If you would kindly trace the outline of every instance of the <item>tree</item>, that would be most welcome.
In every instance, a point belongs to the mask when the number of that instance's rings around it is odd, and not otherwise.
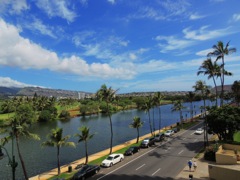
[[[162,120],[161,117],[162,119],[161,112],[161,101],[163,100],[164,96],[161,92],[157,92],[157,94],[156,92],[154,97],[156,105],[160,108],[158,108],[159,112],[158,110],[159,116],[159,132],[160,132]]]
[[[209,132],[217,134],[219,140],[228,140],[232,141],[234,133],[239,130],[240,120],[240,115],[239,117],[240,112],[240,108],[238,107],[227,105],[226,105],[219,108],[214,107],[210,109],[209,108],[209,112],[206,116],[207,122],[208,122]]]
[[[214,56],[216,57],[216,61],[220,60],[221,58],[222,62],[222,63],[220,67],[221,67],[221,77],[220,75],[221,81],[221,107],[223,104],[224,86],[224,82],[225,68],[225,55],[228,55],[232,53],[236,52],[236,48],[229,48],[229,44],[230,42],[227,43],[225,47],[224,44],[222,41],[218,41],[218,43],[212,47],[213,49],[213,51],[207,54],[209,55],[206,56]]]
[[[74,136],[78,137],[78,143],[82,142],[83,140],[85,144],[85,158],[86,156],[85,164],[89,163],[88,162],[88,148],[87,144],[88,140],[90,140],[94,135],[95,134],[90,134],[89,132],[89,128],[85,126],[83,126],[80,128],[77,129],[82,133],[80,134],[75,134]]]
[[[180,116],[181,127],[183,128],[183,124],[182,120],[183,118],[182,113],[182,109],[184,109],[185,108],[182,103],[182,100],[178,100],[173,103],[172,111],[179,111],[180,115]]]
[[[187,95],[186,95],[188,100],[189,100],[191,104],[190,111],[191,115],[191,119],[193,122],[193,102],[195,95],[193,92],[189,91]]]
[[[58,172],[58,176],[61,172],[60,167],[60,148],[64,146],[75,147],[75,143],[73,142],[68,142],[68,140],[70,137],[70,135],[63,137],[63,129],[58,127],[56,128],[51,130],[51,133],[47,135],[48,140],[42,143],[42,146],[45,147],[45,146],[52,147],[56,147],[57,149],[57,160]]]
[[[216,62],[215,60],[214,64],[211,59],[212,58],[207,58],[209,59],[205,60],[199,68],[199,72],[198,70],[197,75],[204,74],[204,75],[208,75],[208,79],[211,79],[212,78],[214,83],[215,89],[215,93],[216,107],[217,105],[217,98],[218,94],[217,89],[216,78],[221,77],[220,67]]]
[[[234,82],[231,88],[232,90],[232,94],[233,92],[234,99],[238,106],[239,106],[240,102],[240,81],[234,81]]]
[[[151,134],[153,135],[152,124],[150,114],[150,109],[151,109],[153,105],[153,101],[151,97],[148,96],[141,108],[143,110],[148,114],[149,124]]]
[[[21,163],[25,179],[27,180],[28,178],[28,176],[25,165],[20,149],[20,136],[21,136],[34,139],[36,140],[40,140],[39,136],[36,134],[30,133],[28,130],[29,126],[35,121],[36,121],[36,117],[34,112],[32,108],[29,105],[25,104],[20,104],[16,109],[15,117],[13,119],[11,123],[12,128],[12,132],[14,137],[15,137],[16,141],[18,155]]]
[[[133,119],[133,121],[130,125],[131,128],[136,128],[137,130],[137,139],[136,143],[140,142],[139,141],[139,128],[142,127],[143,123],[140,118],[141,117],[135,116]]]
[[[111,87],[107,88],[106,84],[102,85],[100,89],[97,91],[96,95],[98,99],[106,102],[107,106],[107,112],[106,112],[109,118],[110,124],[111,135],[110,140],[110,155],[112,152],[113,135],[112,120],[111,118],[112,112],[110,109],[110,103],[112,103],[115,97],[115,92],[116,94],[117,90],[113,90]]]

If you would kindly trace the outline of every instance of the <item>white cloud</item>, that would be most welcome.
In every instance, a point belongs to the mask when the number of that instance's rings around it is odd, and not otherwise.
[[[0,12],[6,12],[12,14],[19,14],[28,9],[29,9],[29,5],[28,7],[26,0],[1,0],[0,3]]]
[[[181,39],[179,39],[173,36],[157,36],[155,39],[158,41],[160,41],[160,43],[158,43],[158,47],[159,46],[161,50],[159,50],[163,53],[167,53],[166,52],[179,49],[183,49],[190,46],[195,42],[191,40]]]
[[[204,15],[200,15],[197,13],[193,13],[195,14],[191,14],[189,18],[190,20],[194,20],[201,19],[205,17]]]
[[[27,87],[38,87],[40,86],[27,84],[11,79],[10,77],[0,77],[0,86],[7,87],[16,87],[20,88]]]
[[[198,56],[205,56],[206,57],[208,53],[213,51],[214,50],[210,48],[208,49],[207,49],[200,51],[195,54]]]
[[[38,0],[37,2],[37,6],[41,9],[45,11],[49,17],[60,17],[67,20],[69,22],[73,22],[76,17],[77,17],[76,13],[72,10],[71,10],[69,6],[69,2],[66,0],[48,1],[50,0]]]
[[[19,35],[19,30],[15,26],[7,24],[0,18],[0,40],[0,65],[5,66],[13,66],[18,67],[24,69],[47,69],[61,73],[68,73],[77,75],[82,76],[86,76],[102,78],[115,78],[128,79],[133,77],[136,73],[131,69],[127,69],[120,67],[112,67],[107,64],[95,63],[89,64],[83,59],[79,57],[73,56],[62,59],[60,59],[56,53],[42,48],[42,47],[24,38]]]
[[[39,32],[44,35],[47,35],[48,36],[56,39],[57,38],[55,34],[53,33],[54,29],[53,27],[47,26],[44,24],[43,23],[40,19],[34,18],[32,23],[26,22],[28,23],[25,23],[24,27],[33,31],[35,31]]]
[[[107,0],[109,3],[114,4],[116,3],[116,0]]]
[[[240,21],[240,14],[234,14],[233,17],[233,21]]]

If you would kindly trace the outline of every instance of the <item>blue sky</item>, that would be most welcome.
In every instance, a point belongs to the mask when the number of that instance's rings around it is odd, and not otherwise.
[[[13,86],[17,87],[32,86],[37,86],[46,88],[95,92],[104,84],[115,89],[119,89],[118,93],[156,91],[193,91],[192,87],[197,80],[205,80],[207,84],[213,86],[213,82],[203,75],[197,76],[198,69],[202,62],[207,59],[206,54],[212,51],[212,46],[221,40],[225,43],[230,42],[230,46],[240,50],[240,0],[235,0],[0,0],[0,86]],[[239,51],[225,58],[225,69],[232,72],[234,76],[225,78],[225,84],[231,84],[236,80],[240,80],[240,58]]]

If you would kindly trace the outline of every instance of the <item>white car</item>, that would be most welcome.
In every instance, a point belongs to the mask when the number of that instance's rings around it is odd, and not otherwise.
[[[195,132],[195,134],[200,135],[205,131],[201,128],[198,128]]]
[[[172,130],[168,130],[163,134],[167,137],[168,137],[174,134],[174,131]]]
[[[113,154],[109,155],[106,159],[102,161],[101,166],[106,167],[110,167],[115,164],[122,161],[124,159],[124,155],[122,154]]]

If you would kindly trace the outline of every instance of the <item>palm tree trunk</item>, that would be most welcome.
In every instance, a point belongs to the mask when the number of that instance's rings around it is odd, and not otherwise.
[[[59,158],[60,154],[60,148],[61,147],[57,146],[57,155],[58,169],[58,174],[59,176],[61,172],[60,167],[60,156]]]
[[[218,106],[217,101],[217,88],[216,81],[213,75],[214,87],[215,85],[215,90],[216,98],[215,96],[216,100],[216,108]]]
[[[86,157],[85,164],[89,163],[88,162],[88,152],[87,141],[85,141],[85,155]]]
[[[139,141],[139,128],[137,128],[137,142],[136,143],[140,142]]]
[[[150,113],[148,109],[149,124],[150,128],[151,135],[152,134],[153,136],[152,127],[150,116]]]
[[[19,144],[19,139],[17,135],[15,135],[16,139],[17,149],[20,160],[24,175],[25,179],[26,180],[28,180],[28,176],[26,170],[24,162],[20,151]]]
[[[161,124],[161,109],[159,105],[159,132],[160,134]]]
[[[222,76],[221,83],[222,81],[221,85],[222,89],[221,94],[221,106],[223,106],[223,102],[224,92],[224,70],[225,72],[224,65],[224,55],[222,58],[222,65],[223,63],[222,72]]]

